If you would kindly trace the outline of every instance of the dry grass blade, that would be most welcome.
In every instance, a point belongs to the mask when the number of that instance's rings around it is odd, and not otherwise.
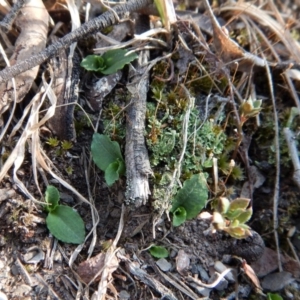
[[[17,100],[16,83],[14,78],[12,79],[13,95],[13,106],[9,117],[4,128],[2,128],[0,136],[0,141],[2,141],[3,137],[4,137],[7,130],[10,125],[12,118],[13,118],[16,106]],[[1,44],[0,45],[0,51],[8,67],[9,65],[10,67],[10,63],[4,50]],[[3,125],[3,122],[1,114],[0,116],[0,127],[4,126]]]
[[[231,2],[220,8],[220,12],[227,12],[229,11],[234,12],[248,16],[252,19],[256,21],[263,26],[267,26],[272,32],[274,32],[281,42],[285,45],[286,49],[290,54],[292,59],[299,63],[300,61],[300,52],[299,45],[292,37],[290,31],[285,28],[282,24],[280,24],[274,19],[264,10],[250,3],[246,2],[239,1],[237,2]]]
[[[282,272],[282,265],[280,253],[279,240],[277,229],[278,229],[278,205],[279,201],[280,181],[280,153],[279,130],[279,122],[277,113],[276,104],[274,93],[272,77],[271,75],[269,66],[266,65],[266,70],[269,87],[271,100],[272,100],[273,109],[274,123],[274,131],[275,135],[274,137],[275,155],[275,159],[276,173],[274,186],[273,205],[273,221],[274,237],[276,246],[277,254],[278,261],[279,271]]]

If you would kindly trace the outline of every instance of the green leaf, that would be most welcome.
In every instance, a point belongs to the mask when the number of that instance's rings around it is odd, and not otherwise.
[[[105,69],[106,69],[105,61],[101,56],[97,55],[89,55],[83,59],[80,65],[81,66],[87,70],[90,71],[101,72]]]
[[[84,223],[82,219],[79,214],[70,207],[61,205],[58,205],[55,210],[49,213],[46,219],[46,223],[49,230],[54,237],[61,241],[68,243],[79,244],[83,243],[85,236],[85,228]]]
[[[249,229],[246,229],[241,226],[237,226],[239,227],[226,227],[222,229],[222,230],[226,232],[231,236],[237,239],[243,239],[249,237],[247,236],[251,236],[251,233]]]
[[[114,50],[110,50],[103,54],[102,57],[104,59],[106,68],[103,70],[101,70],[102,74],[108,75],[111,74],[115,73],[119,70],[123,68],[125,65],[138,58],[138,55],[132,51],[129,55],[126,50],[122,49],[116,49]]]
[[[164,22],[166,15],[165,17],[165,12],[164,1],[166,0],[154,0],[154,2],[161,18],[164,24],[165,20]]]
[[[239,217],[244,211],[244,209],[238,209],[234,210],[228,210],[227,213],[224,214],[225,217],[231,220],[233,220]]]
[[[283,299],[280,295],[271,293],[267,293],[267,299],[270,300],[283,300]]]
[[[230,201],[225,197],[221,197],[218,199],[217,210],[218,212],[222,214],[225,214],[228,210],[230,205]]]
[[[118,158],[117,159],[117,160],[109,165],[106,169],[105,172],[105,180],[108,185],[109,186],[110,186],[116,181],[120,178],[119,177],[125,173],[125,166],[123,161]]]
[[[172,222],[175,227],[179,226],[185,222],[186,220],[186,215],[187,215],[186,211],[184,207],[179,207],[174,211],[173,216],[173,222]]]
[[[99,133],[94,133],[92,142],[91,147],[92,156],[95,163],[102,171],[105,171],[111,163],[113,163],[118,159],[123,162],[123,158],[121,152],[120,147],[118,143],[114,141],[111,141],[109,137],[105,135],[97,134]]]
[[[229,208],[229,210],[233,211],[237,209],[246,209],[248,206],[250,202],[250,199],[246,198],[236,198],[235,200],[231,201]]]
[[[60,197],[59,192],[57,188],[51,185],[48,185],[45,194],[45,200],[47,204],[47,210],[50,212],[54,210],[55,210],[58,205],[58,204]]]
[[[166,248],[165,247],[157,246],[152,246],[149,250],[150,254],[154,257],[159,258],[165,258],[169,256],[169,254]]]
[[[250,199],[244,198],[236,198],[235,200],[231,201],[227,212],[224,215],[231,220],[238,218],[241,214],[245,212],[250,202]],[[244,218],[245,216],[241,217]]]
[[[241,213],[236,219],[241,223],[245,223],[249,221],[251,219],[253,211],[251,206],[250,208]]]
[[[205,205],[206,201],[208,197],[208,191],[206,181],[204,175],[202,173],[194,175],[189,179],[184,182],[183,187],[179,191],[173,200],[172,209],[171,207],[171,212],[174,213],[178,207],[183,207],[186,211],[186,219],[191,219],[197,216],[200,211],[202,210]]]

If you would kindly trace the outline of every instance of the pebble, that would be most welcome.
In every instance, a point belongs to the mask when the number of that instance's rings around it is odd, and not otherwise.
[[[223,291],[227,289],[228,285],[228,281],[224,278],[220,279],[222,280],[213,288],[219,291]],[[219,275],[215,274],[209,279],[208,283],[210,284],[216,281],[219,277]]]
[[[229,268],[227,267],[220,261],[216,261],[214,265],[215,270],[219,273],[221,273],[227,269]],[[230,272],[226,274],[225,278],[231,283],[235,283],[235,277],[233,273],[231,272]]]
[[[213,290],[208,288],[202,287],[200,286],[195,283],[190,283],[190,284],[197,292],[198,293],[202,295],[204,297],[208,297],[210,296],[210,292]]]
[[[209,276],[205,269],[200,265],[198,264],[196,265],[192,265],[192,270],[191,270],[193,274],[196,274],[200,276],[201,281],[206,282],[209,280]]]
[[[119,293],[119,299],[122,300],[126,300],[130,299],[130,294],[125,290],[121,290]]]
[[[164,258],[162,258],[157,261],[156,262],[157,265],[162,271],[167,272],[171,269],[172,266],[173,265]]]
[[[261,283],[264,290],[267,290],[273,292],[278,291],[282,289],[287,285],[295,280],[292,276],[292,274],[288,272],[282,271],[284,272],[279,272],[270,274],[265,277],[262,281]]]

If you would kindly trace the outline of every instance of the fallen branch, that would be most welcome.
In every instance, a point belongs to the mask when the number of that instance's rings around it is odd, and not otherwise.
[[[126,172],[127,181],[126,192],[126,202],[129,204],[133,204],[137,207],[146,204],[150,191],[148,177],[152,172],[150,165],[147,149],[145,145],[145,139],[144,135],[145,129],[146,100],[149,87],[149,70],[147,70],[148,56],[149,55],[148,51],[141,51],[139,55],[138,61],[135,65],[136,69],[133,78],[131,78],[131,83],[127,84],[127,87],[132,96],[130,103],[127,109],[126,132],[126,146],[125,150]]]

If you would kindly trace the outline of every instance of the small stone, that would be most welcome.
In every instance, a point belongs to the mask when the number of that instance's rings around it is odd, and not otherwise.
[[[171,269],[172,266],[173,265],[164,258],[162,258],[157,261],[156,262],[157,265],[162,271],[167,272]]]
[[[223,272],[227,269],[229,269],[220,261],[216,261],[214,265],[215,270],[219,273],[222,273]],[[230,273],[227,273],[225,277],[230,283],[234,283],[235,282],[235,278],[232,272],[228,272]]]
[[[190,283],[191,286],[200,294],[204,297],[208,297],[210,296],[210,292],[213,290],[208,288],[202,287],[194,283]]]
[[[228,281],[224,278],[220,279],[222,280],[213,288],[219,291],[223,291],[227,289],[228,285]],[[220,275],[219,275],[215,273],[209,280],[208,283],[210,284],[214,282],[218,279]]]
[[[177,251],[176,251],[172,249],[170,254],[170,258],[173,258],[177,255]]]
[[[262,281],[262,286],[264,290],[267,290],[273,292],[278,291],[282,289],[287,285],[295,280],[292,276],[292,274],[288,272],[282,271],[284,272],[279,272],[270,274],[265,277]]]
[[[209,276],[205,269],[200,265],[196,264],[198,265],[193,265],[192,268],[192,272],[195,274],[199,275],[201,280],[201,281],[208,282],[209,278]]]
[[[12,265],[11,270],[12,275],[15,276],[19,275],[19,271],[17,266],[16,265]]]
[[[130,295],[127,291],[123,290],[122,289],[119,293],[119,299],[122,300],[126,300],[130,299]]]

